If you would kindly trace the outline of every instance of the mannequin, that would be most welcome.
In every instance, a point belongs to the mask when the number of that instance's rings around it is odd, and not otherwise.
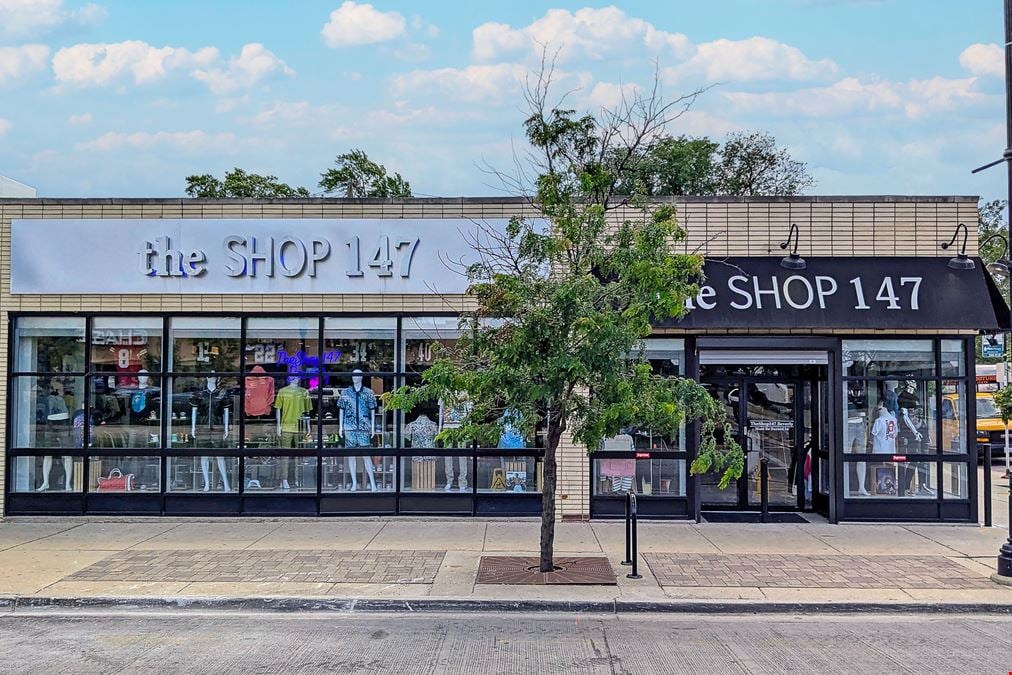
[[[375,432],[375,416],[378,405],[376,397],[372,390],[363,385],[362,370],[354,369],[352,377],[352,384],[341,392],[337,404],[339,411],[339,433],[344,438],[345,448],[372,448],[372,437]],[[370,456],[361,455],[372,493],[377,490],[374,475],[373,461]],[[351,491],[358,490],[357,459],[354,455],[347,459],[352,480]]]
[[[871,433],[873,440],[873,454],[895,454],[898,429],[897,419],[884,403],[879,403],[876,412],[876,419],[873,425]]]
[[[208,411],[208,427],[211,428],[213,424],[213,394],[217,388],[217,377],[206,377],[206,384]],[[222,438],[227,439],[230,433],[230,407],[225,407],[223,413],[224,432]],[[199,406],[191,404],[191,437],[196,439],[197,410]]]
[[[927,431],[927,424],[920,416],[916,406],[909,409],[901,407],[901,422],[899,430],[899,439],[901,443],[901,450],[903,454],[915,454],[922,451],[919,447],[910,449],[911,442],[920,444],[923,438],[922,431]],[[917,463],[915,468],[905,464],[901,465],[900,495],[908,495],[914,474],[918,474],[918,489],[917,496],[934,497],[935,493],[929,486],[929,469],[922,463]]]
[[[66,437],[70,418],[65,400],[62,395],[62,384],[53,381],[46,403],[46,417],[47,425],[55,427],[51,437],[51,446],[65,447],[69,441]],[[43,481],[37,491],[46,491],[50,489],[50,476],[53,464],[53,456],[46,455],[43,459]],[[62,457],[65,474],[65,489],[69,492],[72,488],[72,477],[73,459],[70,455]]]
[[[313,403],[308,391],[300,385],[300,377],[288,377],[288,384],[277,393],[274,402],[276,412],[277,430],[280,437],[280,448],[297,448],[304,435],[300,430],[300,421],[305,414],[312,411]],[[290,490],[289,478],[292,458],[286,456],[280,459],[281,481],[281,489]]]
[[[455,406],[449,407],[439,400],[439,430],[459,428],[470,409],[470,404],[466,401]],[[457,475],[458,489],[462,491],[467,491],[468,465],[470,461],[468,457],[458,457],[458,471]],[[446,475],[446,484],[443,491],[450,491],[454,480],[453,465],[453,457],[447,456],[444,459],[444,468]]]
[[[203,491],[207,492],[211,490],[210,479],[210,457],[206,456],[201,457],[201,468],[203,479]],[[216,457],[218,469],[222,479],[224,492],[230,492],[226,460],[223,456]]]
[[[857,412],[852,406],[848,416],[847,430],[848,438],[847,451],[857,454],[865,453],[867,449],[868,426],[865,412]],[[862,496],[871,496],[866,487],[866,462],[856,462],[855,467],[859,487],[858,494]]]
[[[423,413],[418,416],[415,420],[404,426],[404,439],[409,442],[412,448],[435,448],[435,436],[438,430],[437,424],[429,418]]]

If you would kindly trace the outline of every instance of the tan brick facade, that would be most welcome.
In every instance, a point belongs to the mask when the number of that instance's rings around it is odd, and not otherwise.
[[[10,293],[10,236],[12,219],[62,218],[66,219],[183,218],[303,218],[494,218],[537,214],[534,208],[520,199],[420,199],[396,201],[315,199],[276,201],[227,201],[175,199],[68,199],[0,200],[0,363],[5,370],[0,381],[0,399],[7,401],[8,321],[11,312],[245,312],[270,314],[277,311],[338,314],[348,312],[424,314],[460,310],[468,304],[464,296],[382,295],[65,295],[15,296]],[[977,198],[969,197],[888,198],[884,197],[822,197],[791,199],[676,199],[680,221],[689,234],[681,250],[712,256],[781,256],[778,243],[785,239],[791,222],[800,226],[800,254],[804,256],[947,256],[938,243],[950,238],[957,224],[964,221],[970,228],[969,254],[976,254]],[[560,457],[559,517],[585,517],[589,512],[589,466],[585,450],[565,438]],[[0,463],[3,459],[5,424],[0,430]],[[5,471],[0,474],[0,495],[4,492]],[[744,330],[726,333],[756,333]]]

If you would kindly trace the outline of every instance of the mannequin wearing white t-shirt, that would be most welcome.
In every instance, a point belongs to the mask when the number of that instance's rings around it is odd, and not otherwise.
[[[896,418],[881,402],[876,409],[876,418],[871,433],[873,440],[873,454],[896,454],[896,442],[899,426]]]

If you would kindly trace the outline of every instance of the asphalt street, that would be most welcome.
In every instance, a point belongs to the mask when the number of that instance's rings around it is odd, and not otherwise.
[[[0,672],[7,673],[369,673],[678,673],[991,673],[1012,671],[1012,617],[958,615],[607,615],[534,614],[530,615],[310,613],[298,614],[205,613],[192,610],[176,612],[17,613],[0,616]]]

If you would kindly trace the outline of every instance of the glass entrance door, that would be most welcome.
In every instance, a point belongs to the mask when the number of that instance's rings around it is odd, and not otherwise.
[[[806,509],[812,502],[807,498],[811,473],[806,464],[807,442],[819,416],[813,414],[813,395],[806,392],[805,380],[797,378],[740,374],[736,377],[726,375],[703,384],[712,397],[724,405],[734,438],[746,452],[745,472],[739,482],[722,491],[718,486],[720,476],[713,473],[700,477],[699,483],[701,507],[758,510],[762,503],[759,479],[759,460],[765,456],[769,463],[769,506],[775,509]],[[719,436],[718,444],[726,443],[728,439]]]
[[[761,504],[760,459],[765,458],[768,463],[768,503],[772,506],[784,507],[803,506],[804,489],[798,486],[798,469],[802,456],[803,423],[800,417],[802,398],[799,394],[799,386],[795,383],[773,382],[745,382],[747,395],[742,402],[745,419],[745,448],[747,452],[747,505],[758,508]]]

